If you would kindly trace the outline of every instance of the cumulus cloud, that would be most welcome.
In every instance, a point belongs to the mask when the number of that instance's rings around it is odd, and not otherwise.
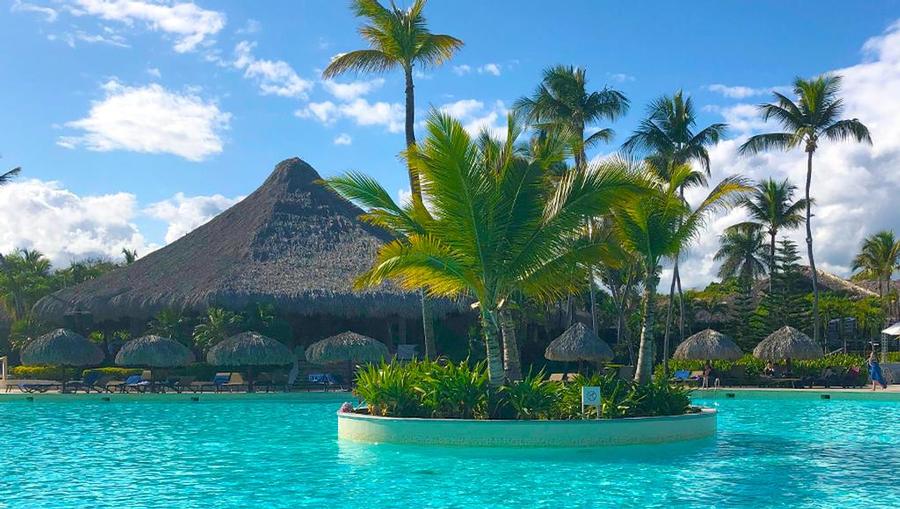
[[[351,101],[357,98],[368,94],[374,90],[379,88],[386,82],[382,77],[371,80],[356,81],[348,83],[339,83],[332,80],[324,80],[322,84],[326,91],[337,99],[344,101]]]
[[[189,197],[180,192],[171,198],[151,204],[142,211],[150,217],[164,221],[169,224],[164,239],[166,243],[170,243],[178,239],[199,226],[204,224],[223,211],[239,201],[244,197],[228,198],[219,194],[208,196],[197,196]]]
[[[506,133],[506,124],[505,120],[508,110],[503,102],[499,100],[490,105],[486,106],[484,102],[473,99],[464,99],[442,105],[438,109],[460,121],[468,133],[473,136],[479,134],[482,130],[486,130],[496,137],[503,139]]]
[[[456,74],[460,76],[464,75],[469,74],[472,70],[471,66],[464,64],[456,66],[452,66],[452,71]]]
[[[132,193],[121,193],[93,196],[80,196],[64,188],[61,183],[54,181],[47,182],[33,179],[9,183],[0,189],[0,252],[6,253],[18,248],[35,249],[45,254],[55,265],[66,266],[73,261],[90,257],[120,257],[122,248],[136,249],[140,252],[146,252],[149,248],[133,221],[137,210],[137,199]]]
[[[612,81],[620,83],[630,82],[635,81],[635,77],[631,75],[623,73],[607,73],[607,77]]]
[[[220,110],[215,102],[206,100],[189,91],[182,92],[170,91],[157,84],[136,87],[128,86],[113,80],[103,85],[104,99],[93,102],[86,118],[65,123],[66,127],[79,130],[82,134],[59,137],[57,144],[67,148],[83,147],[95,151],[123,150],[146,153],[167,153],[176,155],[192,161],[200,161],[223,150],[222,132],[228,128],[231,115]]]
[[[301,78],[289,64],[280,60],[267,60],[257,58],[252,54],[256,44],[246,41],[240,41],[235,48],[235,59],[232,66],[243,71],[246,78],[256,80],[263,95],[275,95],[285,97],[306,99],[308,91],[313,88],[313,82]]]
[[[346,133],[340,133],[332,142],[336,145],[352,145],[352,139],[350,135]]]
[[[495,76],[501,76],[501,68],[499,64],[493,63],[488,63],[483,65],[478,68],[478,72],[481,74],[489,74]]]
[[[154,77],[158,79],[162,77],[161,72],[158,68],[150,68],[146,69],[147,74]]]
[[[400,103],[375,102],[371,103],[362,97],[346,103],[336,104],[330,101],[318,102],[311,102],[305,108],[295,111],[295,116],[306,119],[313,119],[327,125],[333,124],[336,120],[343,118],[351,120],[356,124],[362,126],[382,126],[392,133],[403,132],[405,119],[405,109]]]
[[[756,96],[766,95],[776,91],[781,93],[788,92],[790,88],[781,86],[756,88],[744,86],[730,86],[722,84],[712,84],[705,87],[709,91],[720,94],[728,98],[737,99],[743,99]]]
[[[900,187],[900,102],[884,99],[888,97],[900,97],[900,22],[896,22],[882,35],[868,40],[863,47],[867,57],[861,64],[832,71],[843,76],[842,96],[845,103],[844,118],[858,118],[868,126],[872,134],[874,146],[823,141],[815,155],[811,194],[816,200],[813,222],[814,249],[818,268],[844,276],[849,276],[851,261],[864,237],[882,229],[900,230],[900,213],[895,205]],[[738,173],[757,180],[768,177],[779,179],[789,178],[799,189],[795,198],[801,197],[806,175],[806,158],[801,149],[786,153],[772,152],[750,157],[740,157],[736,151],[749,133],[742,133],[738,137],[724,141],[710,151],[714,183],[726,175]],[[684,263],[683,278],[686,287],[701,286],[714,279],[718,265],[711,259],[718,246],[716,237],[728,226],[743,219],[743,211],[735,210],[711,224],[709,230],[692,249]],[[741,119],[749,110],[738,104],[734,110],[723,110],[724,118]],[[796,241],[805,259],[805,232],[800,229],[789,233],[789,237]],[[703,192],[698,190],[690,193],[689,198],[696,202]],[[762,130],[761,125],[746,125],[750,133]],[[774,130],[778,127],[773,123],[764,130]]]
[[[74,4],[69,10],[74,16],[92,16],[108,21],[116,21],[130,27],[138,23],[143,23],[148,29],[165,33],[176,37],[174,51],[181,53],[192,51],[199,45],[203,44],[225,27],[227,17],[221,12],[203,9],[191,2],[158,2],[139,0],[74,0]]]

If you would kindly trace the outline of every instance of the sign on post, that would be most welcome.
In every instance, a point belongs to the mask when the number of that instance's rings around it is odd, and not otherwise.
[[[582,413],[585,407],[592,406],[597,408],[597,418],[600,419],[601,395],[600,387],[595,387],[583,386],[582,389]]]

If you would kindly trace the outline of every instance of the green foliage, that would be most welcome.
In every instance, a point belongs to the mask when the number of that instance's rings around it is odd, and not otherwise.
[[[98,373],[103,376],[118,380],[123,380],[132,375],[138,375],[142,373],[143,369],[115,367],[103,367],[99,368],[95,368],[83,370],[81,374],[82,377],[86,377],[92,373]]]
[[[58,366],[16,366],[11,368],[10,373],[13,377],[20,379],[35,379],[58,380],[67,380],[77,378],[78,373],[77,369]]]
[[[239,331],[242,321],[242,317],[234,312],[215,307],[212,307],[207,310],[207,314],[203,322],[195,326],[193,333],[193,342],[195,346],[203,352],[207,351],[220,342]]]
[[[557,406],[561,392],[557,384],[544,380],[544,374],[543,370],[534,375],[531,371],[520,381],[501,387],[506,403],[514,410],[516,419],[526,420],[539,419],[550,419]]]
[[[450,362],[444,363],[423,361],[416,372],[422,373],[416,388],[420,396],[422,405],[430,416],[437,418],[460,418],[464,419],[483,418],[486,412],[488,396],[488,376],[485,362],[478,362],[471,366],[466,360],[457,364]]]
[[[889,362],[900,362],[900,352],[888,352],[886,357],[886,361]]]
[[[848,354],[836,354],[814,360],[801,360],[792,362],[792,372],[799,377],[814,377],[820,375],[825,368],[830,366],[838,373],[842,373],[849,368],[859,368],[864,375],[866,368],[866,360],[863,356]],[[757,377],[763,372],[765,361],[755,358],[749,354],[735,361],[716,360],[712,362],[714,371],[720,374],[729,372],[735,366],[740,366],[744,368],[747,375],[751,377]],[[698,360],[688,360],[670,359],[669,364],[670,371],[684,370],[691,371],[701,371],[706,361]],[[658,364],[654,374],[656,378],[662,377],[662,366]]]
[[[148,325],[147,333],[161,336],[179,341],[186,345],[190,345],[185,330],[188,322],[181,312],[171,309],[163,309],[152,319]]]
[[[384,363],[380,365],[370,364],[357,371],[355,394],[360,398],[365,401],[370,414],[381,416],[410,417],[421,417],[426,415],[421,395],[418,389],[423,376],[421,368],[423,363],[413,362],[405,365],[394,362]]]
[[[628,416],[635,416],[680,415],[686,413],[690,405],[689,389],[683,386],[670,384],[667,380],[655,380],[650,383],[635,385],[630,396],[632,404]]]

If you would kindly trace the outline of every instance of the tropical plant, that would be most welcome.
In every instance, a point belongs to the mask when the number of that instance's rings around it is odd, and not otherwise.
[[[769,236],[769,252],[768,256],[770,280],[770,292],[772,287],[772,277],[775,267],[776,236],[783,229],[793,229],[804,223],[804,217],[802,212],[806,207],[806,198],[793,201],[793,195],[797,188],[787,179],[779,182],[770,178],[758,182],[751,194],[745,198],[742,204],[748,212],[751,220],[763,226]]]
[[[706,185],[705,175],[710,175],[710,163],[708,147],[717,144],[724,135],[727,127],[725,123],[715,123],[696,131],[697,116],[692,99],[679,90],[671,96],[662,96],[651,103],[645,118],[623,145],[623,150],[629,153],[644,155],[651,163],[651,167],[658,173],[660,178],[667,181],[678,166],[699,162],[705,173],[694,172],[690,178],[684,179],[679,190],[679,196],[683,199],[686,188]],[[684,340],[684,299],[681,283],[679,265],[679,252],[674,257],[673,274],[669,294],[665,338],[667,343],[672,318],[675,293],[677,288],[680,313],[679,325],[680,339]]]
[[[491,385],[501,385],[504,375],[498,339],[498,314],[515,293],[527,299],[550,300],[566,297],[586,275],[585,263],[605,259],[614,264],[610,242],[598,242],[579,236],[585,220],[608,212],[612,204],[640,190],[643,182],[618,161],[608,161],[584,170],[572,169],[554,186],[547,186],[542,162],[521,157],[504,157],[498,168],[492,154],[481,150],[458,121],[435,111],[426,124],[427,138],[407,155],[423,178],[423,189],[432,210],[410,204],[399,206],[375,180],[355,173],[326,180],[333,190],[369,210],[362,219],[405,235],[380,247],[373,267],[360,277],[356,286],[368,287],[393,278],[404,288],[423,289],[430,295],[448,297],[471,296],[479,309]],[[505,146],[512,146],[520,131],[512,120]]]
[[[138,257],[137,250],[133,249],[129,250],[128,248],[123,247],[121,252],[122,252],[124,259],[125,265],[129,265],[135,262]]]
[[[430,33],[423,12],[427,0],[417,0],[406,10],[400,9],[392,2],[389,9],[376,0],[353,0],[352,9],[357,17],[364,18],[367,23],[359,28],[359,34],[370,44],[368,49],[352,51],[336,56],[323,72],[323,77],[329,79],[348,72],[362,73],[367,72],[382,73],[399,68],[403,69],[405,81],[405,139],[407,150],[415,145],[414,66],[428,67],[441,65],[463,46],[463,41],[448,35]],[[436,356],[432,306],[422,293],[421,303],[426,357]],[[422,207],[422,195],[420,179],[412,164],[408,164],[408,173],[413,204]]]
[[[354,392],[359,398],[365,401],[370,414],[380,416],[413,417],[424,417],[425,413],[420,392],[417,388],[420,384],[423,376],[418,362],[413,362],[405,365],[394,362],[387,363],[380,364],[369,364],[358,369],[356,373],[356,385]]]
[[[37,250],[15,250],[10,254],[0,257],[0,299],[10,317],[14,320],[25,319],[35,302],[55,289],[51,274],[51,268],[50,261]]]
[[[241,316],[231,311],[216,307],[211,307],[207,311],[204,321],[194,327],[192,339],[196,348],[203,352],[207,351],[214,346],[237,332],[241,325],[242,321]]]
[[[529,372],[522,380],[513,382],[501,389],[509,406],[514,410],[516,419],[524,420],[547,419],[552,418],[554,409],[556,408],[559,391],[557,385],[544,379],[544,373],[542,369],[539,373]]]
[[[900,267],[900,242],[896,239],[892,230],[883,230],[866,237],[863,241],[859,252],[854,258],[852,264],[852,270],[856,273],[852,276],[856,279],[868,279],[877,281],[879,295],[882,299],[889,288],[893,272]]]
[[[790,150],[801,146],[807,154],[807,168],[805,194],[807,255],[812,276],[813,296],[813,338],[819,342],[818,289],[818,276],[814,261],[811,215],[812,204],[810,193],[814,153],[822,139],[837,141],[853,140],[859,142],[872,143],[868,128],[857,119],[840,119],[844,107],[843,100],[838,97],[842,77],[835,75],[825,75],[810,80],[795,78],[793,85],[793,92],[797,98],[796,102],[780,93],[774,92],[775,102],[758,106],[765,121],[773,119],[783,126],[784,132],[767,133],[751,136],[740,148],[741,154],[753,154],[771,150]]]
[[[86,281],[95,279],[106,273],[119,267],[118,265],[107,259],[99,257],[95,258],[88,258],[74,262],[68,268],[57,270],[54,275],[55,286],[59,288],[63,288],[79,284]]]
[[[6,184],[12,181],[21,171],[21,167],[16,167],[4,173],[0,174],[0,185]]]
[[[434,362],[423,362],[422,375],[415,388],[421,395],[422,404],[431,417],[471,419],[485,417],[488,399],[488,377],[485,362],[479,362],[472,365],[466,360],[458,363],[448,362],[444,363]]]
[[[644,275],[644,287],[641,308],[641,327],[640,342],[635,380],[641,383],[647,383],[651,377],[654,356],[652,352],[656,287],[659,281],[660,263],[664,258],[672,259],[698,235],[710,214],[734,205],[747,188],[740,177],[729,177],[720,182],[693,211],[680,196],[680,191],[687,180],[694,177],[696,172],[686,165],[679,165],[670,170],[668,181],[657,180],[655,187],[651,192],[637,199],[631,200],[616,208],[614,218],[617,236],[624,246],[640,259]],[[668,361],[664,355],[664,363]]]
[[[728,228],[720,237],[720,246],[713,259],[722,262],[717,275],[723,279],[736,276],[742,284],[755,280],[766,273],[766,262],[768,258],[763,242],[762,230],[759,224],[751,223],[742,223]]]
[[[148,324],[147,333],[156,335],[176,340],[190,346],[189,338],[184,334],[184,330],[187,324],[187,320],[180,311],[166,308],[158,312]]]
[[[636,385],[631,398],[633,402],[630,414],[632,416],[680,415],[686,413],[690,405],[689,388],[682,385],[676,385],[670,384],[666,376],[646,384]]]

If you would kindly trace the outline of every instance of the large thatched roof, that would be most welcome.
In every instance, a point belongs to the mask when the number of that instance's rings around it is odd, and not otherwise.
[[[272,303],[284,312],[346,316],[380,316],[397,314],[413,318],[421,316],[416,294],[387,286],[361,292],[353,291],[352,282],[370,263],[378,246],[390,238],[386,232],[362,223],[358,218],[362,211],[322,186],[319,174],[304,161],[294,158],[280,162],[261,187],[240,202],[178,240],[124,267],[96,279],[58,292],[39,301],[34,308],[40,318],[51,323],[61,323],[65,313],[75,310],[90,312],[96,322],[126,317],[147,319],[166,307],[200,311],[212,305],[238,310],[251,303]],[[436,311],[446,310],[450,303],[436,302]]]
[[[379,341],[351,331],[347,331],[314,343],[306,349],[305,356],[310,363],[323,364],[338,362],[378,362],[389,357],[389,351],[386,345]]]
[[[185,366],[194,362],[195,358],[190,349],[175,340],[154,335],[149,335],[133,339],[124,344],[115,357],[115,364],[123,366],[154,367],[172,367]]]
[[[65,329],[57,329],[30,341],[21,353],[21,360],[24,365],[59,365],[77,367],[86,367],[95,366],[101,363],[105,357],[100,348],[82,336],[72,331]]]
[[[569,362],[576,361],[607,361],[612,359],[614,355],[610,347],[604,342],[589,328],[580,322],[576,322],[548,345],[545,351],[545,356],[548,360]]]
[[[287,346],[275,340],[254,332],[243,332],[222,341],[209,350],[207,354],[207,361],[210,365],[235,367],[244,366],[274,366],[292,364],[296,358]]]
[[[679,344],[674,353],[672,358],[679,359],[706,360],[735,360],[741,358],[743,353],[737,344],[729,337],[717,331],[710,329],[706,329],[689,337]]]
[[[798,360],[822,358],[823,354],[822,348],[812,339],[801,331],[789,326],[785,326],[771,334],[757,345],[754,349],[753,356],[760,359],[769,360],[782,360],[787,359]]]

